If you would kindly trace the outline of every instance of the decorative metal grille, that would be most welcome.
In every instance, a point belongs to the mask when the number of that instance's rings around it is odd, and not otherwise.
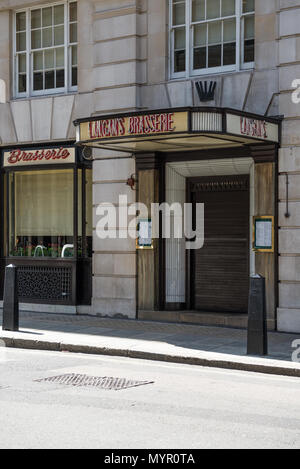
[[[192,192],[214,192],[237,191],[241,191],[248,190],[249,186],[249,181],[248,177],[244,179],[231,179],[220,181],[213,181],[199,182],[192,184]]]
[[[37,266],[18,266],[18,291],[20,300],[44,300],[53,301],[57,300],[66,302],[70,300],[72,295],[72,267],[59,267]]]
[[[92,387],[101,388],[107,390],[118,390],[150,384],[153,384],[153,381],[140,381],[132,380],[124,378],[106,377],[102,377],[92,376],[82,374],[68,373],[70,374],[65,374],[51,377],[43,378],[35,380],[35,382],[47,382],[60,384],[69,385],[76,387]]]

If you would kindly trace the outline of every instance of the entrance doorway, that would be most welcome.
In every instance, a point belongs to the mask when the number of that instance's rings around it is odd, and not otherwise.
[[[193,252],[191,261],[191,292],[193,309],[198,311],[232,313],[247,313],[248,307],[249,271],[249,175],[236,175],[232,176],[192,178],[189,181],[192,203],[204,203],[204,231],[205,239],[203,248]]]

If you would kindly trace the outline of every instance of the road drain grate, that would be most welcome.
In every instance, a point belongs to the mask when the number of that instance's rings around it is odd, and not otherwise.
[[[105,377],[98,377],[81,374],[70,373],[51,377],[37,379],[36,382],[48,382],[66,385],[70,385],[76,387],[94,387],[109,390],[118,390],[150,384],[155,383],[152,381],[140,381],[130,380],[125,378]]]

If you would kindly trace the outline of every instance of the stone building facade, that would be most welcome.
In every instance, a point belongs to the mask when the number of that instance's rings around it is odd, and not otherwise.
[[[52,2],[41,0],[1,0],[0,5],[0,78],[1,82],[0,127],[1,146],[4,152],[17,148],[75,145],[76,131],[74,121],[99,116],[154,112],[161,110],[193,109],[209,111],[231,109],[237,111],[247,119],[256,117],[258,122],[265,120],[271,125],[278,120],[281,137],[276,143],[268,142],[263,149],[257,140],[244,144],[231,155],[229,147],[218,148],[218,153],[200,143],[193,151],[193,157],[166,159],[164,169],[165,188],[159,189],[155,185],[161,171],[159,153],[152,149],[140,153],[108,148],[103,145],[93,149],[92,175],[93,245],[91,304],[65,306],[65,311],[117,317],[160,319],[241,326],[246,324],[243,316],[226,313],[226,305],[218,315],[195,313],[195,304],[187,301],[189,276],[184,259],[171,262],[174,253],[181,251],[167,242],[160,254],[137,251],[135,239],[99,239],[96,233],[98,204],[107,202],[118,205],[120,194],[126,195],[129,204],[138,200],[146,203],[162,201],[158,191],[165,190],[163,200],[185,202],[187,178],[249,174],[249,239],[252,231],[252,216],[269,215],[275,218],[275,253],[254,252],[249,248],[249,273],[260,273],[266,277],[268,325],[271,329],[300,332],[300,141],[298,128],[300,112],[300,52],[299,44],[300,0],[270,0],[250,2],[223,0],[221,14],[211,13],[207,4],[202,17],[201,9],[206,2],[176,1],[171,6],[168,0],[77,0],[77,40],[67,45],[77,44],[77,81],[69,83],[62,92],[48,92],[45,88],[33,94],[35,70],[31,68],[32,52],[28,53],[27,88],[23,93],[16,92],[17,71],[15,63],[17,52],[13,45],[23,29],[16,30],[16,12],[26,12],[62,4],[67,10],[72,2]],[[218,46],[211,48],[219,33],[209,25],[206,39],[201,38],[201,24],[199,28],[199,47],[191,39],[194,7],[199,9],[200,21],[226,17],[226,8],[234,8],[233,19],[239,22],[238,36],[225,41],[226,19],[222,20],[223,62],[218,63]],[[201,81],[216,82],[215,93],[209,101],[203,102],[195,84]],[[254,39],[255,60],[244,63],[240,56]],[[176,14],[181,15],[186,11],[182,21],[186,27],[184,41],[176,32]],[[243,12],[254,13],[254,38],[249,34]],[[189,65],[193,59],[203,61],[204,46],[205,42],[210,59],[197,70]],[[138,179],[138,190],[134,190],[126,183],[132,174]],[[235,53],[238,64],[229,57]],[[9,254],[4,250],[2,256],[7,259]],[[201,159],[197,159],[197,150],[201,151]],[[67,16],[65,25],[72,19]]]

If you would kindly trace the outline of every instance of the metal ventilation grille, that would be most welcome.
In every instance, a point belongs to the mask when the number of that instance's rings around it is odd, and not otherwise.
[[[18,292],[20,300],[26,300],[57,301],[66,303],[71,300],[72,290],[72,267],[60,267],[38,266],[18,266]]]
[[[222,114],[218,113],[206,112],[192,112],[192,130],[201,132],[205,131],[216,132],[222,132]]]
[[[37,382],[48,382],[66,385],[77,387],[94,387],[109,390],[118,390],[150,384],[155,383],[152,381],[140,381],[130,380],[125,378],[105,377],[98,377],[81,374],[70,373],[66,374],[34,380]]]

